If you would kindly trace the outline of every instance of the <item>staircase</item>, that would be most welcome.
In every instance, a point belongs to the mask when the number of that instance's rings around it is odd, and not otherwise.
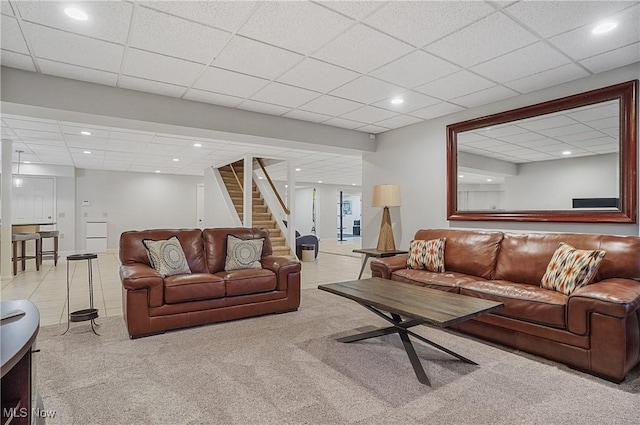
[[[272,246],[273,254],[277,256],[294,256],[281,232],[278,225],[260,193],[255,182],[252,182],[252,227],[257,228],[265,228],[268,230]],[[238,161],[232,164],[220,167],[219,171],[232,201],[239,216],[241,221],[243,220],[243,192],[241,188],[243,184],[243,161]],[[240,186],[232,170],[231,165],[236,172]]]

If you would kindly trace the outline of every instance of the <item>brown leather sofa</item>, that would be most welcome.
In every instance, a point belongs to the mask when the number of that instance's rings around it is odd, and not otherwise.
[[[407,255],[377,259],[371,262],[372,276],[380,277],[501,302],[506,306],[493,313],[481,316],[457,325],[457,329],[469,334],[567,364],[569,366],[619,383],[640,360],[640,283],[636,279],[640,277],[640,237],[557,233],[551,234],[528,234],[440,229],[418,230],[415,240],[427,240],[445,237],[445,273],[407,269]],[[604,249],[606,253],[593,283],[576,290],[570,296],[540,287],[541,279],[559,242],[564,242],[580,249]]]
[[[294,311],[300,306],[300,264],[297,260],[273,256],[271,243],[267,229],[232,228],[128,231],[120,236],[120,276],[123,287],[123,313],[130,337],[135,338],[160,333],[168,330],[267,314]],[[174,235],[178,238],[192,273],[163,277],[151,267],[143,239],[164,240]],[[229,234],[242,239],[264,238],[260,269],[251,269],[224,271],[227,240]]]

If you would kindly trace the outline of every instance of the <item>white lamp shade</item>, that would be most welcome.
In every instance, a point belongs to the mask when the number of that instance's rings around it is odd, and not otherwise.
[[[383,185],[374,185],[373,190],[373,194],[372,207],[396,207],[401,206],[401,202],[400,187],[397,185],[390,185],[387,184]]]

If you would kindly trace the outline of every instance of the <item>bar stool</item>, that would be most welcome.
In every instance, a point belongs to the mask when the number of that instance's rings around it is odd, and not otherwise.
[[[41,255],[41,239],[39,233],[13,233],[12,236],[13,260],[13,276],[17,275],[17,264],[20,260],[22,264],[22,271],[25,271],[26,263],[27,259],[36,259],[36,270],[40,271],[40,265],[42,260]],[[26,241],[30,240],[35,240],[35,252],[33,256],[28,256],[26,253]],[[21,255],[18,257],[18,242],[21,246]]]
[[[40,231],[36,232],[40,235],[41,241],[41,259],[45,256],[53,256],[54,266],[57,266],[58,255],[59,235],[59,231],[55,230],[53,231]],[[49,250],[45,251],[44,248],[44,240],[49,238],[53,238],[53,250]]]
[[[70,322],[77,322],[90,320],[91,324],[91,329],[95,335],[99,335],[94,328],[101,326],[94,320],[99,317],[98,315],[98,309],[94,308],[92,269],[92,259],[96,259],[99,257],[94,253],[87,253],[83,254],[75,254],[67,256],[67,328],[62,335],[66,334],[70,328]],[[80,261],[83,260],[88,260],[88,275],[89,297],[89,309],[85,309],[72,312],[70,310],[70,272],[69,267],[71,261]]]

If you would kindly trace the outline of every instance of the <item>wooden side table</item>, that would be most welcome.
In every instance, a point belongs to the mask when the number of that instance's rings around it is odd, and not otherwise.
[[[378,250],[374,248],[366,248],[362,249],[354,249],[353,252],[356,253],[360,253],[365,255],[359,275],[357,279],[361,279],[363,272],[367,262],[370,257],[381,258],[394,256],[400,254],[406,254],[409,252],[405,250],[398,250],[384,251]]]

